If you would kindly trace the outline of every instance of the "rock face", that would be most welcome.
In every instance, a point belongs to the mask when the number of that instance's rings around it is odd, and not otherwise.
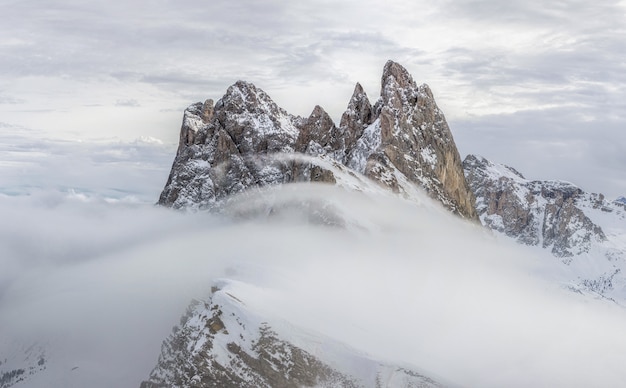
[[[626,294],[626,244],[626,206],[619,200],[609,201],[601,194],[587,193],[570,183],[557,181],[533,181],[525,179],[522,174],[510,167],[493,163],[479,156],[468,155],[463,163],[467,180],[477,198],[477,210],[482,222],[486,227],[526,245],[542,247],[567,264],[578,277],[580,286],[604,296],[623,299]]]
[[[539,245],[550,250],[557,257],[569,257],[590,251],[593,244],[605,241],[606,237],[601,227],[592,221],[583,210],[588,205],[610,213],[615,210],[611,204],[607,202],[601,194],[588,194],[572,184],[558,181],[529,181],[511,167],[495,164],[479,156],[468,155],[463,163],[467,179],[477,198],[477,210],[485,226],[514,238],[525,245]]]
[[[382,79],[381,98],[372,106],[361,85],[357,84],[338,128],[322,107],[316,106],[308,118],[297,117],[289,114],[275,104],[266,93],[249,83],[240,81],[229,87],[225,95],[214,105],[212,100],[191,105],[184,113],[179,146],[167,183],[159,199],[158,204],[178,208],[205,208],[219,207],[221,201],[230,195],[257,187],[301,181],[336,182],[332,173],[314,161],[327,160],[343,165],[372,179],[396,192],[406,194],[409,190],[406,185],[418,185],[453,212],[467,219],[478,220],[473,197],[464,177],[459,154],[442,112],[437,106],[428,85],[418,86],[407,71],[400,64],[390,61],[384,67]],[[297,159],[296,153],[310,156],[306,161]]]
[[[206,303],[193,302],[170,337],[164,342],[158,363],[148,379],[141,384],[141,388],[226,387],[258,388],[263,387],[347,387],[436,387],[441,386],[433,380],[413,371],[376,362],[359,355],[342,346],[332,353],[332,363],[343,366],[342,370],[335,369],[323,360],[325,352],[313,353],[331,345],[323,337],[311,340],[310,333],[302,343],[312,345],[311,349],[303,349],[281,338],[297,338],[301,335],[290,326],[289,333],[278,334],[263,317],[250,310],[232,287],[227,284],[213,288],[213,294]]]

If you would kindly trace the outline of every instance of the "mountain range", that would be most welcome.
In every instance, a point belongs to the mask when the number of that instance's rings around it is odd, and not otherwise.
[[[512,167],[498,164],[477,155],[469,155],[462,161],[444,116],[427,85],[418,85],[404,67],[389,60],[382,70],[380,98],[372,103],[360,84],[356,85],[338,126],[321,106],[316,106],[308,117],[293,116],[277,105],[262,89],[241,80],[230,86],[222,98],[193,104],[184,111],[178,149],[166,184],[157,204],[174,209],[208,211],[234,218],[275,217],[295,212],[323,227],[369,228],[341,210],[343,204],[331,198],[301,197],[294,203],[280,198],[281,189],[311,185],[332,185],[348,191],[369,192],[386,191],[409,201],[457,216],[458,223],[485,230],[485,234],[497,239],[515,241],[546,260],[553,260],[562,270],[562,276],[555,280],[565,289],[623,305],[626,301],[626,199],[608,200],[601,194],[588,193],[569,182],[529,180]],[[247,285],[227,278],[214,281],[209,298],[192,302],[163,345],[154,370],[141,384],[141,388],[190,387],[436,387],[448,385],[445,379],[420,370],[415,366],[389,362],[351,348],[337,340],[313,333],[290,322],[267,315],[253,307]],[[0,369],[0,388],[19,386],[27,369],[36,373],[40,358],[30,356],[30,366]]]
[[[626,300],[626,283],[623,276],[626,260],[626,211],[623,199],[609,202],[603,195],[586,193],[571,183],[556,181],[530,181],[513,168],[493,163],[479,156],[469,155],[462,162],[443,113],[438,107],[428,86],[417,85],[407,70],[391,60],[384,65],[379,99],[372,105],[360,84],[356,86],[338,127],[321,106],[316,106],[308,118],[292,116],[277,106],[264,91],[239,80],[214,106],[212,100],[192,105],[184,112],[179,149],[166,186],[159,200],[159,204],[176,208],[221,209],[233,194],[294,182],[323,182],[350,188],[360,185],[348,181],[344,176],[363,176],[389,190],[410,199],[415,198],[411,193],[418,187],[454,214],[473,222],[479,222],[494,233],[526,245],[547,250],[570,269],[568,287],[621,302]],[[166,342],[166,350],[145,387],[166,386],[174,381],[185,387],[192,375],[199,376],[201,381],[215,381],[217,371],[224,371],[232,386],[382,386],[374,381],[353,380],[342,372],[326,374],[306,367],[308,382],[291,375],[290,383],[268,380],[260,365],[268,362],[285,376],[293,372],[293,345],[281,341],[277,359],[266,360],[259,349],[244,350],[236,338],[223,339],[221,350],[227,355],[220,364],[215,344],[220,328],[229,332],[234,325],[211,325],[211,299],[201,310],[191,310],[188,316],[196,324],[204,316],[201,326],[191,327],[187,325]],[[187,349],[196,347],[189,343],[189,333],[197,341],[198,330],[208,330],[213,339],[201,341],[209,345],[200,358],[214,363],[203,372],[186,373],[179,367],[188,359],[199,354],[182,354],[180,349],[173,349],[172,344],[185,343]],[[438,384],[433,379],[420,377],[413,382],[387,386],[432,386]],[[262,332],[270,327],[255,325],[255,344],[264,343]],[[421,376],[407,371],[405,376]],[[232,368],[243,361],[244,367]],[[223,311],[221,305],[212,311]],[[344,379],[341,384],[331,379]]]

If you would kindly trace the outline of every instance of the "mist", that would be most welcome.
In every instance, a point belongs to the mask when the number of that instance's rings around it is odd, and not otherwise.
[[[233,199],[221,214],[175,212],[148,204],[92,200],[54,192],[24,197],[0,197],[0,307],[0,356],[22,345],[43,344],[49,368],[29,381],[29,386],[137,387],[156,363],[162,343],[192,299],[206,299],[217,279],[230,279],[244,286],[236,288],[237,297],[272,320],[279,320],[343,343],[378,360],[404,365],[454,386],[611,386],[626,381],[626,313],[617,304],[572,292],[560,278],[557,260],[499,240],[475,224],[457,219],[424,195],[417,204],[386,193],[353,191],[325,185],[300,184],[274,188]]]

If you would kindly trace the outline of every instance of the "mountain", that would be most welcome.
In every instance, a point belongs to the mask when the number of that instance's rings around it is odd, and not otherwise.
[[[406,197],[414,185],[418,185],[454,213],[468,219],[478,220],[473,195],[465,180],[459,154],[442,111],[437,106],[428,85],[418,86],[404,67],[390,60],[383,68],[380,99],[372,106],[362,87],[358,83],[338,127],[321,106],[316,106],[308,118],[293,116],[281,108],[262,90],[250,83],[239,81],[229,87],[225,95],[214,104],[211,99],[189,106],[184,113],[178,150],[167,183],[159,198],[158,204],[175,208],[219,209],[230,195],[266,186],[297,182],[323,182],[341,185],[331,171],[323,166],[329,164],[359,173]]]
[[[312,333],[303,332],[285,322],[273,321],[266,316],[254,311],[247,306],[246,298],[238,294],[237,289],[242,285],[229,281],[222,281],[212,288],[212,296],[205,302],[194,301],[168,339],[164,342],[159,360],[149,379],[141,383],[141,388],[190,387],[242,387],[246,388],[269,387],[397,387],[441,387],[437,382],[415,371],[378,362],[342,344]]]
[[[626,204],[618,200],[609,202],[602,194],[587,193],[569,182],[529,180],[512,167],[494,163],[480,156],[468,155],[463,162],[466,178],[476,197],[477,211],[483,225],[499,234],[511,238],[524,245],[542,247],[570,267],[578,280],[578,286],[611,298],[623,299],[626,295]]]

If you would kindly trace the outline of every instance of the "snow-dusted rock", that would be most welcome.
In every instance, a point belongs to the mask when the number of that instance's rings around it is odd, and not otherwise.
[[[453,212],[469,219],[477,220],[473,196],[464,178],[460,157],[442,112],[438,109],[428,85],[417,86],[408,72],[400,64],[390,61],[384,67],[380,100],[372,107],[361,85],[357,84],[338,128],[321,106],[316,106],[308,118],[296,117],[279,108],[265,92],[249,83],[239,81],[230,87],[225,95],[213,106],[213,100],[191,105],[184,113],[179,146],[168,181],[159,199],[159,204],[176,208],[213,208],[230,195],[254,188],[300,181],[321,181],[336,184],[336,178],[315,159],[336,162],[370,178],[396,192],[406,195],[412,191],[412,185],[418,185]],[[313,157],[304,162],[297,157],[288,156],[302,154]]]
[[[477,219],[474,197],[465,180],[461,163],[461,159],[442,111],[437,107],[430,89],[426,84],[418,86],[408,72],[400,64],[390,61],[385,64],[382,79],[381,98],[376,105],[378,116],[373,133],[378,136],[376,146],[368,158],[365,170],[367,176],[376,180],[380,180],[389,185],[395,192],[397,184],[393,178],[389,181],[383,178],[392,174],[394,169],[407,177],[409,181],[423,187],[429,194],[454,212],[468,219]]]
[[[141,384],[141,388],[230,387],[252,388],[270,387],[347,387],[441,387],[437,382],[417,372],[379,362],[355,351],[344,345],[318,335],[304,332],[284,322],[262,315],[247,306],[245,298],[237,294],[237,283],[224,280],[214,288],[212,296],[205,302],[193,302],[168,339],[164,341],[158,362],[148,379]]]
[[[498,233],[510,237],[523,244],[546,249],[568,266],[577,278],[577,285],[607,297],[626,302],[626,225],[626,208],[620,200],[610,201],[601,194],[587,193],[569,182],[557,181],[530,181],[512,167],[494,163],[480,156],[468,155],[463,163],[467,180],[476,196],[477,211],[483,224]]]

